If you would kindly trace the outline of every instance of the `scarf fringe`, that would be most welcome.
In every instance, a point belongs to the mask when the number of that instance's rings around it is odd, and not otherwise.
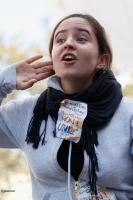
[[[35,125],[36,118],[37,117],[33,116],[30,121],[28,129],[28,133],[30,134],[27,134],[25,141],[28,143],[26,144],[33,143],[33,145],[32,145],[34,149],[37,149],[39,145],[39,144],[41,140],[41,145],[45,145],[46,143],[45,136],[46,138],[46,131],[47,123],[47,119],[46,117],[44,129],[40,135],[40,130],[39,132],[41,124],[40,122],[39,130],[38,131]],[[36,130],[36,134],[35,135],[33,130]]]

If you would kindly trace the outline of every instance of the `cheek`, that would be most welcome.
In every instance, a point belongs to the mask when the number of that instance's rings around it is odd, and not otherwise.
[[[91,49],[88,51],[86,50],[83,55],[84,59],[84,61],[91,63],[91,62],[96,63],[97,63],[98,57],[99,59],[99,54],[97,50],[92,48],[93,49]]]
[[[56,59],[56,55],[54,51],[55,50],[52,50],[51,57],[53,64],[53,69],[55,64]]]
[[[53,48],[51,55],[53,63],[54,62],[55,63],[58,59],[59,58],[58,51],[57,50]]]
[[[52,61],[54,61],[54,50],[52,48],[51,57]]]
[[[84,50],[84,55],[90,57],[94,58],[92,57],[98,57],[99,55],[99,50],[97,44],[89,43]]]
[[[53,50],[52,49],[51,57],[53,64],[53,68],[56,73],[57,73],[58,67],[58,59],[57,61],[58,56],[57,56],[55,51]]]

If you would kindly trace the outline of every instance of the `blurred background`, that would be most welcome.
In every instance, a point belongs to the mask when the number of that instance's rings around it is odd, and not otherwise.
[[[124,94],[127,96],[133,97],[133,11],[133,1],[129,0],[63,0],[0,0],[0,66],[1,68],[39,53],[43,53],[45,61],[49,58],[48,50],[49,38],[53,28],[58,20],[70,13],[79,12],[88,13],[94,16],[105,28],[112,46],[114,58],[113,65],[113,70],[122,86]],[[18,150],[10,150],[0,149],[0,200],[31,200],[31,185],[28,167],[24,154]],[[11,94],[4,100],[3,104],[12,99],[17,98],[22,98],[39,93],[45,89],[47,84],[46,81],[41,81],[28,90],[16,92],[16,91]],[[12,190],[12,192],[4,192],[4,190]]]

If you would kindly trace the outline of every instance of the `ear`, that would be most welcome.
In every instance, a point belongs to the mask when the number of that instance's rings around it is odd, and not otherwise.
[[[109,64],[110,57],[109,54],[104,54],[100,56],[98,66],[97,64],[97,69],[106,69]]]

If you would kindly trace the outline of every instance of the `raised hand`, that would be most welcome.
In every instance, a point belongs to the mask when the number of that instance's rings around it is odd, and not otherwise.
[[[55,73],[53,69],[53,66],[51,61],[41,62],[34,62],[36,61],[43,57],[42,55],[38,55],[33,57],[32,57],[23,61],[16,63],[16,68],[17,84],[16,88],[19,90],[23,90],[28,88],[32,86],[35,83],[40,80],[47,78]]]

